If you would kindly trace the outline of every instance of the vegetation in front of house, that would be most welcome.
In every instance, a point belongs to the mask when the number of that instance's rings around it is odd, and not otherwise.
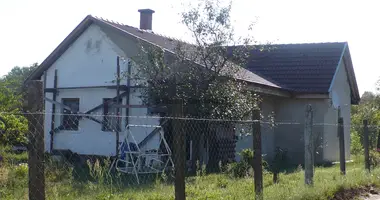
[[[152,175],[146,178],[144,184],[138,186],[134,184],[134,177],[116,173],[111,176],[108,172],[109,161],[90,161],[77,165],[72,165],[66,160],[61,162],[53,160],[47,156],[45,173],[46,177],[46,189],[47,199],[63,199],[67,200],[76,199],[116,199],[174,199],[174,186],[172,176],[164,174]],[[364,169],[363,156],[353,156],[354,162],[347,165],[347,176],[340,175],[339,166],[325,167],[319,167],[315,168],[314,187],[304,186],[304,173],[301,167],[287,171],[283,169],[279,175],[279,182],[275,185],[272,179],[273,175],[270,171],[270,165],[266,165],[264,173],[264,199],[332,199],[337,192],[347,189],[357,188],[368,185],[375,185],[380,186],[380,168],[375,168],[368,174]],[[243,158],[241,162],[225,166],[220,165],[222,173],[218,174],[208,174],[205,167],[198,164],[196,176],[186,178],[186,194],[188,199],[252,199],[254,192],[252,172],[250,161],[252,152],[246,150],[241,153]],[[13,159],[12,163],[2,162],[0,169],[0,193],[1,199],[27,199],[28,191],[27,187],[28,181],[27,177],[28,171],[27,164],[22,164],[27,153],[22,153],[17,155],[7,152],[4,157]],[[380,158],[380,154],[376,153],[377,158]]]

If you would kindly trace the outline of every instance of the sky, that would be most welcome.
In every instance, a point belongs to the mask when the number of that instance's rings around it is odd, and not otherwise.
[[[359,88],[361,94],[365,91],[375,91],[375,82],[380,79],[380,68],[378,58],[380,43],[380,29],[378,25],[380,20],[379,2],[375,0],[332,0],[320,0],[316,1],[300,0],[234,0],[231,13],[235,28],[239,34],[244,35],[250,22],[255,22],[253,31],[255,40],[260,42],[283,43],[341,42],[347,40]],[[153,17],[153,31],[166,35],[185,40],[189,38],[185,27],[179,23],[180,18],[178,14],[183,8],[180,0],[67,0],[63,1],[49,0],[0,0],[0,75],[5,75],[13,66],[28,66],[36,62],[41,63],[76,26],[89,14],[137,27],[139,26],[139,14],[137,10],[143,8],[149,8],[155,10]]]

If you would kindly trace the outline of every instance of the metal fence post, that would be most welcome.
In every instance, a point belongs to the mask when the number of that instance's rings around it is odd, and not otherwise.
[[[308,185],[313,185],[313,181],[314,165],[313,160],[314,162],[314,154],[313,150],[314,150],[312,129],[313,119],[313,115],[312,106],[307,104],[306,108],[305,121],[304,134],[305,150],[304,148],[305,154],[305,184]]]
[[[262,152],[261,135],[260,114],[260,109],[254,109],[252,113],[252,118],[253,122],[252,126],[253,140],[253,147],[254,151],[253,162],[254,177],[255,193],[255,199],[263,199],[263,182],[262,161]]]
[[[345,151],[344,134],[344,127],[343,129],[344,122],[342,117],[339,117],[338,122],[338,131],[339,139],[340,157],[340,166],[341,174],[345,175],[346,174]]]
[[[174,117],[173,122],[173,130],[174,154],[175,177],[175,199],[178,200],[184,200],[186,199],[185,192],[185,161],[186,155],[185,146],[185,132],[183,128],[183,124],[181,124],[181,120],[177,118],[182,117],[183,113],[183,107],[182,100],[177,98],[174,102],[173,106],[172,115]]]
[[[368,124],[368,120],[363,120],[364,130],[363,129],[364,133],[364,139],[363,137],[364,141],[363,140],[364,144],[364,149],[365,165],[365,169],[369,171],[370,173],[370,168],[369,151],[369,135]]]
[[[42,114],[44,105],[43,98],[44,93],[42,81],[32,81],[28,84],[27,95],[27,108],[30,113],[26,114],[28,121],[29,138],[28,151],[29,182],[29,200],[45,200],[45,186],[44,163],[44,128],[43,124],[44,120],[44,115]]]

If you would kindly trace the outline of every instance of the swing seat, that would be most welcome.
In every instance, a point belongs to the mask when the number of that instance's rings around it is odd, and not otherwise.
[[[175,167],[171,157],[171,152],[170,148],[165,139],[164,136],[161,126],[156,126],[156,128],[160,128],[162,130],[155,133],[159,135],[159,141],[157,146],[149,149],[145,149],[139,146],[129,128],[130,124],[126,128],[127,133],[125,138],[123,142],[119,145],[119,156],[114,161],[111,165],[109,173],[114,165],[116,169],[121,172],[135,175],[138,183],[139,183],[139,174],[162,173],[170,167]],[[150,126],[144,125],[133,125],[135,126],[148,127]]]

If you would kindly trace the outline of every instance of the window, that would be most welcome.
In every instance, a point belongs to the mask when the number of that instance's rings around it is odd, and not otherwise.
[[[114,106],[110,105],[111,103],[113,104],[117,104],[117,103],[116,99],[112,101],[112,99],[108,98],[104,98],[103,101],[103,119],[102,130],[105,131],[120,131],[120,118],[117,117],[117,108]],[[119,102],[120,105],[122,101],[122,100],[120,97]],[[121,112],[121,109],[119,109],[119,112]]]
[[[77,115],[73,115],[79,112],[79,98],[73,98],[67,99],[69,98],[65,99],[62,99],[62,103],[66,106],[70,107],[71,111],[67,109],[63,108],[62,111],[63,115],[62,120],[63,130],[78,130],[79,123],[79,119]]]

